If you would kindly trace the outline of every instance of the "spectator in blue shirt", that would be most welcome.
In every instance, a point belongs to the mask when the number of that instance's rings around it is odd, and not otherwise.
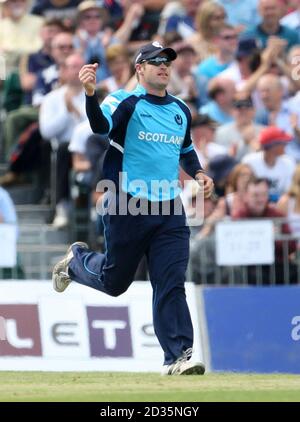
[[[198,96],[201,100],[201,104],[205,104],[208,100],[207,95],[207,85],[209,81],[223,71],[228,68],[229,65],[233,63],[235,57],[235,53],[237,49],[237,32],[233,26],[227,24],[226,23],[215,38],[215,45],[217,49],[216,53],[201,62],[197,67],[195,71],[195,75],[198,91]]]

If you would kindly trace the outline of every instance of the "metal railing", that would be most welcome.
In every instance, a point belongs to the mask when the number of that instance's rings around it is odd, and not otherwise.
[[[218,265],[216,257],[216,241],[215,230],[209,236],[202,239],[192,238],[191,243],[190,259],[187,274],[187,279],[193,281],[198,284],[219,285],[269,285],[284,284],[286,285],[300,283],[300,253],[299,244],[300,238],[294,235],[281,233],[280,230],[283,224],[288,224],[290,220],[279,218],[274,219],[267,219],[272,221],[274,225],[275,260],[273,264],[257,265]],[[280,244],[280,256],[278,255],[276,245]],[[242,220],[245,221],[254,221],[252,220]],[[293,250],[291,253],[291,246]]]
[[[43,280],[51,278],[51,273],[54,265],[66,252],[67,245],[64,243],[57,243],[55,234],[58,232],[50,226],[45,224],[28,224],[24,225],[20,224],[18,230],[17,257],[17,265],[13,268],[0,268],[0,279],[38,279]]]
[[[298,248],[291,254],[289,249],[292,241],[299,243],[300,239],[290,234],[282,234],[275,230],[275,242],[282,242],[282,254],[280,262],[276,261],[270,265],[254,265],[248,266],[244,265],[224,266],[217,265],[216,258],[216,251],[215,234],[198,241],[192,238],[191,245],[190,260],[187,273],[187,279],[199,284],[218,285],[259,285],[292,284],[300,282],[300,253]],[[0,268],[0,279],[32,279],[43,280],[51,278],[51,274],[54,264],[65,255],[67,247],[66,241],[57,237],[57,231],[47,224],[20,224],[17,248],[17,264],[16,268],[6,269]],[[272,220],[277,227],[287,222],[286,218]]]

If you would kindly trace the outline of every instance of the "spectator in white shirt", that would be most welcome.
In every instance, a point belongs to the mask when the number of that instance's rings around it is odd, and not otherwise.
[[[43,138],[50,139],[56,138],[58,142],[57,159],[57,174],[56,199],[57,203],[56,210],[56,215],[52,224],[58,228],[65,227],[68,223],[68,209],[69,189],[68,176],[71,165],[71,157],[68,148],[69,143],[76,125],[86,119],[85,108],[85,96],[84,91],[78,77],[79,71],[84,64],[84,59],[78,54],[73,54],[68,57],[63,68],[63,78],[66,82],[63,86],[46,95],[41,107],[39,116],[40,130]]]
[[[274,126],[270,126],[262,130],[260,134],[259,139],[262,150],[258,152],[248,154],[243,158],[242,162],[249,165],[252,169],[256,177],[267,179],[270,185],[270,202],[276,202],[282,194],[288,190],[290,186],[295,168],[295,163],[291,158],[284,154],[285,146],[292,138],[291,136],[279,128]]]
[[[300,36],[300,5],[298,1],[298,7],[295,11],[290,13],[282,18],[280,22],[281,24],[286,26],[297,31],[299,34]]]

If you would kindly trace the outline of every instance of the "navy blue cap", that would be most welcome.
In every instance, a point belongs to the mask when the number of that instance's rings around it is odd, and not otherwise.
[[[177,57],[177,53],[173,49],[168,47],[166,48],[162,46],[159,42],[155,41],[153,42],[142,46],[137,55],[135,61],[136,64],[156,57],[161,53],[165,53],[170,61],[174,61]]]
[[[227,178],[229,174],[238,162],[238,161],[231,156],[224,154],[223,154],[213,157],[209,162],[207,174],[217,183]]]
[[[236,53],[236,57],[237,59],[249,56],[256,50],[258,49],[258,46],[255,38],[243,38],[245,39],[240,39],[238,43],[238,47]]]

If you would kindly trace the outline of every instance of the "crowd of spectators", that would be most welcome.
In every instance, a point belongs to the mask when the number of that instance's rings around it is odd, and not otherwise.
[[[93,206],[100,197],[95,191],[108,143],[106,136],[93,135],[85,115],[84,93],[78,79],[78,72],[83,63],[98,63],[97,78],[99,103],[108,94],[118,89],[132,90],[137,84],[133,66],[135,54],[139,46],[151,41],[158,41],[175,49],[179,55],[174,64],[168,92],[187,102],[192,114],[192,132],[195,149],[203,166],[214,178],[217,194],[205,204],[205,223],[193,233],[197,244],[212,235],[215,222],[226,216],[244,218],[251,217],[251,202],[257,190],[267,190],[267,200],[260,212],[261,216],[285,216],[292,219],[290,226],[283,229],[300,236],[300,196],[299,192],[300,138],[300,2],[295,0],[63,0],[0,0],[0,66],[5,66],[5,80],[0,81],[1,108],[2,114],[1,161],[7,164],[7,171],[0,178],[0,187],[7,188],[27,182],[34,172],[38,172],[44,195],[40,201],[47,201],[51,190],[55,189],[56,207],[52,223],[59,230],[69,225],[72,209],[70,183],[79,183],[89,190]],[[56,169],[50,168],[51,154],[56,156]],[[56,185],[51,184],[53,170],[56,174]],[[181,172],[181,182],[189,178]],[[188,208],[190,200],[182,193]]]

